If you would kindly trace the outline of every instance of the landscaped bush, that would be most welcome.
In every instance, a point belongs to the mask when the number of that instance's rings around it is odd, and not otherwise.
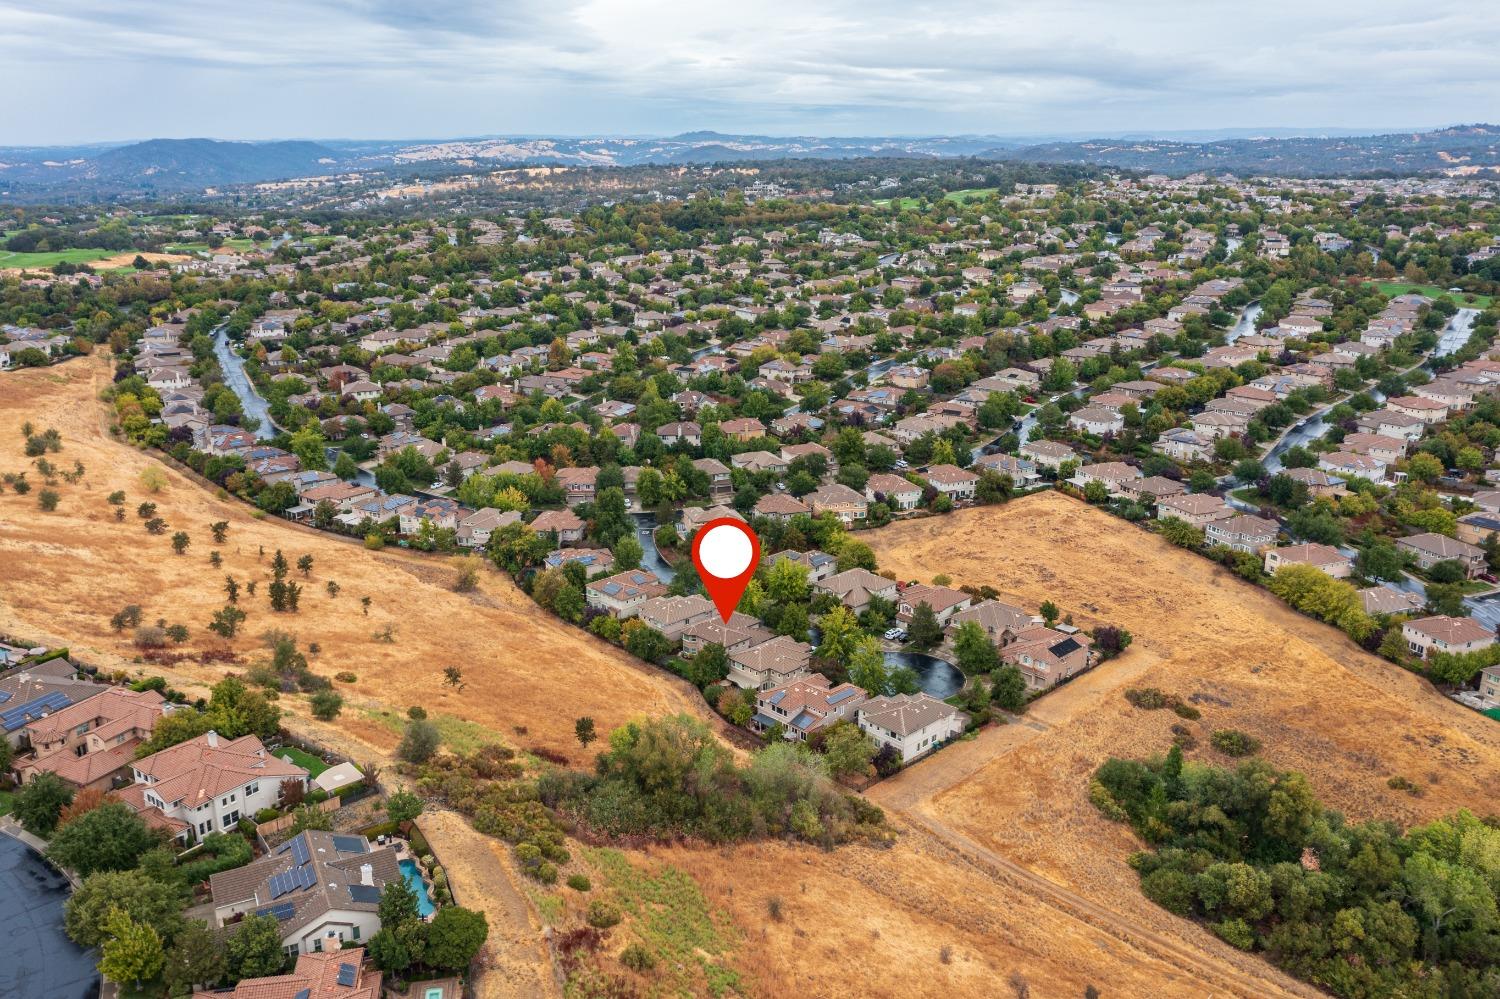
[[[586,918],[587,923],[591,926],[600,929],[607,929],[619,924],[622,918],[621,912],[618,906],[603,899],[595,899],[589,905]]]
[[[573,874],[568,877],[567,882],[568,887],[580,892],[586,892],[592,889],[591,883],[589,878],[582,874]]]

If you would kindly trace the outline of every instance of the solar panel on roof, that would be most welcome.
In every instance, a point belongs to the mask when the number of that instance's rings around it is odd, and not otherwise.
[[[0,703],[3,703],[11,699],[12,695],[8,692],[0,691]]]
[[[356,983],[357,969],[356,965],[348,963],[340,963],[338,973],[337,982],[340,986],[351,987]]]
[[[827,698],[827,703],[831,705],[836,704],[854,695],[856,691],[852,689],[837,692]]]
[[[71,705],[72,701],[68,696],[60,691],[51,691],[41,696],[0,713],[0,724],[6,731],[13,731],[46,714]]]
[[[349,895],[354,902],[367,903],[378,903],[381,898],[381,890],[375,886],[359,884],[349,886]]]
[[[367,844],[363,837],[353,836],[344,836],[334,835],[332,839],[333,846],[337,851],[345,853],[363,853],[367,851]]]
[[[774,705],[779,703],[785,696],[787,692],[783,690],[778,692],[768,699],[769,703]]]
[[[305,988],[296,993],[292,999],[309,999],[311,993],[311,989]]]
[[[305,835],[298,837],[292,841],[292,853],[295,861],[298,865],[309,863],[310,856]]]
[[[292,917],[295,913],[295,905],[291,903],[282,903],[277,905],[264,907],[256,910],[256,915],[260,916],[271,915],[279,921],[284,921]]]

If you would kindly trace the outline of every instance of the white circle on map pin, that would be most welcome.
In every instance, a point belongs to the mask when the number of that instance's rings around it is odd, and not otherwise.
[[[717,578],[732,579],[739,577],[749,568],[753,553],[751,540],[744,530],[728,525],[721,524],[710,529],[702,539],[698,547],[699,557],[705,571]]]

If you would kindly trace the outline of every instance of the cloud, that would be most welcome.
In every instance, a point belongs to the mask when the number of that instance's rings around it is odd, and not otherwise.
[[[1000,0],[742,0],[738,3],[686,0],[266,0],[250,4],[210,0],[0,0],[0,78],[9,93],[27,96],[0,106],[0,142],[33,143],[162,135],[390,137],[494,133],[667,132],[694,128],[812,134],[1088,132],[1253,126],[1395,126],[1500,119],[1500,22],[1476,3],[1390,2],[1261,3],[1065,0],[1047,5]]]

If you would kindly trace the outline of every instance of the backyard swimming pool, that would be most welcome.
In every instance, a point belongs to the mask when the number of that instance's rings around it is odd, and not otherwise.
[[[405,879],[417,897],[419,915],[424,918],[433,913],[435,908],[417,862],[409,858],[400,860],[399,865]]]

